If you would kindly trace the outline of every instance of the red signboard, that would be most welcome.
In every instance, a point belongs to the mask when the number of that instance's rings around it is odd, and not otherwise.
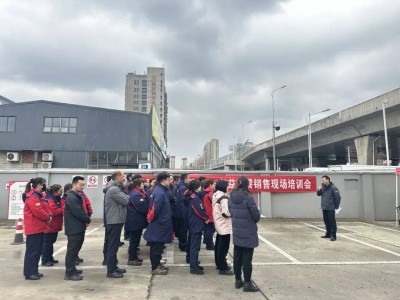
[[[286,175],[272,176],[250,175],[245,175],[249,180],[250,184],[249,189],[253,192],[277,192],[281,193],[296,192],[315,192],[317,189],[316,176],[300,176]],[[205,177],[208,179],[212,179],[217,180],[222,179],[228,181],[229,185],[227,190],[231,191],[236,184],[239,174],[231,175],[207,174],[190,174],[189,178],[193,179],[197,179],[200,175]]]
[[[396,175],[400,175],[400,168],[396,168]]]

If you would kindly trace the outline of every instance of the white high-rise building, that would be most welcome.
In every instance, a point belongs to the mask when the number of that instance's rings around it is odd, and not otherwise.
[[[203,160],[202,165],[203,163],[203,169],[209,169],[212,163],[218,159],[219,157],[219,139],[215,139],[213,138],[204,146],[203,151]]]
[[[147,102],[148,104],[147,97],[147,75],[138,75],[135,73],[129,73],[126,75],[125,98],[125,110],[130,111],[142,113],[148,113],[151,107],[148,107]]]
[[[188,170],[187,159],[185,156],[183,159],[182,157],[181,168],[181,169],[186,170],[187,168]]]
[[[159,118],[161,127],[163,131],[165,142],[167,143],[168,106],[167,95],[165,84],[165,68],[147,67],[147,74],[143,75],[139,75],[135,73],[129,73],[126,75],[125,98],[125,110],[141,113],[150,113],[152,105],[154,105]]]
[[[175,156],[171,155],[169,157],[169,169],[170,169],[174,170],[175,168]]]

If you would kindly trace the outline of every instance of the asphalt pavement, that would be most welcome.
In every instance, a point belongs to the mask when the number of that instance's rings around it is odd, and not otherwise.
[[[128,270],[123,279],[114,279],[106,278],[106,267],[101,265],[103,258],[102,252],[104,233],[101,220],[93,221],[88,229],[80,255],[85,261],[78,266],[83,270],[83,280],[76,282],[64,280],[64,267],[67,237],[61,232],[55,246],[55,258],[60,262],[52,267],[40,267],[39,271],[45,275],[40,281],[26,281],[22,273],[25,245],[11,245],[14,239],[15,230],[13,221],[0,221],[0,287],[2,299],[167,299],[175,300],[182,299],[299,299],[311,300],[316,299],[400,299],[400,231],[393,222],[364,222],[360,220],[338,220],[338,232],[336,242],[320,238],[324,233],[322,220],[270,220],[262,219],[259,224],[259,235],[260,245],[255,249],[253,261],[253,279],[262,291],[255,293],[247,293],[234,288],[234,276],[223,276],[218,274],[214,264],[214,253],[205,249],[204,243],[200,252],[200,260],[205,269],[205,275],[201,276],[189,274],[189,266],[185,263],[185,253],[179,251],[177,241],[165,249],[164,256],[170,269],[167,276],[151,276],[149,256],[149,250],[142,238],[140,257],[144,259],[143,265],[138,267],[127,265],[127,258],[128,241],[119,250],[118,255],[120,266]],[[232,262],[233,248],[232,244],[227,259]]]

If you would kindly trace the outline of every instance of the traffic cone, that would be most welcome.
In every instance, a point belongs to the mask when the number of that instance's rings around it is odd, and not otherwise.
[[[22,223],[22,219],[20,218],[19,217],[18,222],[16,228],[16,234],[15,232],[14,242],[10,244],[13,245],[24,244],[23,229]]]

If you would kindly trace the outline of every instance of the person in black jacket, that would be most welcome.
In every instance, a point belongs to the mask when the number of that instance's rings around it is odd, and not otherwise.
[[[76,262],[78,255],[83,243],[86,229],[86,224],[91,222],[90,218],[83,208],[82,196],[77,193],[83,191],[85,183],[83,176],[75,176],[72,181],[72,188],[68,193],[66,200],[64,211],[65,233],[68,239],[65,263],[66,270],[64,280],[71,280],[75,281],[83,279],[82,270],[76,270]]]
[[[144,180],[139,178],[133,181],[128,188],[129,194],[129,204],[127,207],[127,215],[125,224],[125,228],[129,234],[130,240],[128,252],[128,265],[137,266],[142,265],[143,259],[139,258],[137,253],[141,238],[143,230],[147,227],[148,223],[146,218],[148,210],[148,201],[147,196],[144,191]]]
[[[326,229],[326,233],[320,238],[330,238],[330,241],[336,241],[336,236],[337,228],[335,216],[335,209],[338,209],[340,204],[341,198],[340,193],[338,189],[330,180],[329,176],[325,175],[322,178],[322,185],[317,190],[317,195],[321,197],[321,207],[323,214],[323,218],[325,225]]]
[[[202,201],[200,197],[201,189],[201,184],[199,180],[193,180],[189,183],[188,192],[185,196],[188,204],[188,225],[191,238],[190,245],[190,273],[197,275],[204,275],[204,268],[199,265],[199,261],[198,259],[201,243],[202,230],[203,230],[205,222],[208,223],[209,218],[202,204]]]
[[[252,260],[255,246],[256,248],[259,243],[256,223],[260,220],[260,212],[249,190],[249,180],[244,176],[240,176],[237,181],[237,184],[234,190],[230,195],[228,206],[232,221],[232,229],[234,249],[234,259],[235,287],[238,289],[242,287],[244,292],[255,292],[260,290],[251,279],[252,269]],[[244,283],[241,276],[243,266]]]

